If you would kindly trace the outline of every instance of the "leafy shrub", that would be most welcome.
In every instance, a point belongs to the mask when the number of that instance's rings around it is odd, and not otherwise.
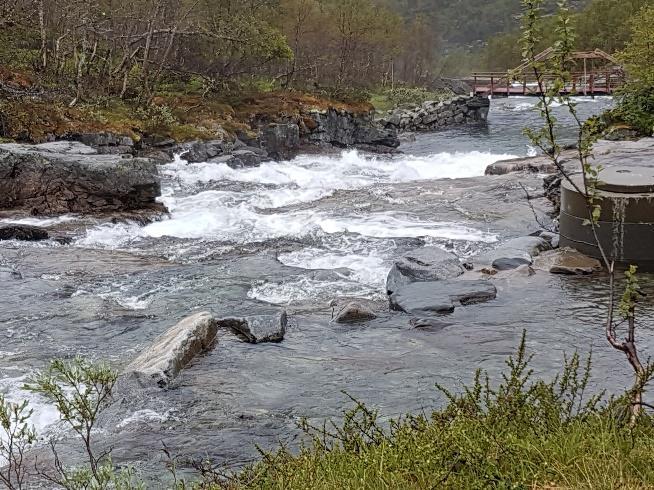
[[[400,87],[387,91],[387,97],[395,107],[405,104],[412,104],[419,105],[427,101],[440,101],[451,97],[452,93],[448,91],[438,92],[432,92],[423,88],[416,88]]]
[[[174,114],[171,108],[166,105],[160,105],[152,104],[145,108],[139,107],[136,111],[136,116],[144,121],[146,131],[155,131],[164,129],[168,129],[172,126],[177,123],[177,119]]]

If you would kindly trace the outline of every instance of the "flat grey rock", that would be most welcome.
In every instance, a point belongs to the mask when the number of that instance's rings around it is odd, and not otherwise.
[[[386,288],[388,294],[391,294],[404,286],[414,282],[443,280],[457,277],[463,274],[465,270],[456,255],[436,247],[424,247],[407,253],[395,261],[387,277]]]
[[[496,287],[487,280],[443,280],[432,282],[418,282],[402,287],[390,296],[390,304],[392,309],[412,314],[418,316],[427,316],[454,312],[455,307],[486,302],[496,298],[497,292]]]

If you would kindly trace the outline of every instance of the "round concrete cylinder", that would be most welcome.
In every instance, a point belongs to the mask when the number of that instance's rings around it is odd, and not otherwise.
[[[599,177],[600,181],[597,186],[601,215],[596,229],[599,240],[608,257],[623,266],[636,265],[642,270],[654,272],[654,169],[642,167],[611,167],[602,171]],[[560,241],[561,247],[568,246],[574,248],[591,257],[602,258],[591,226],[583,224],[589,217],[584,196],[578,192],[571,183],[564,179],[561,188]],[[572,182],[583,192],[583,175],[576,174],[571,177]]]

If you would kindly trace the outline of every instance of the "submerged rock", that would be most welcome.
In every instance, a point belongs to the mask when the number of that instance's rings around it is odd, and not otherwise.
[[[161,193],[161,186],[155,163],[145,159],[123,158],[117,155],[99,155],[94,149],[78,143],[59,142],[40,145],[0,144],[0,209],[23,209],[34,215],[47,215],[69,213],[100,213],[142,210],[146,209],[158,212],[166,211],[164,206],[155,201]]]
[[[454,324],[451,322],[447,322],[437,318],[431,317],[433,318],[412,318],[409,323],[410,323],[411,327],[425,331],[436,332],[440,331]]]
[[[545,238],[538,236],[527,236],[513,239],[506,242],[496,249],[483,254],[476,259],[477,264],[489,265],[498,270],[507,270],[514,269],[523,265],[531,265],[535,257],[544,251],[552,249],[552,245]]]
[[[0,280],[19,280],[23,278],[22,274],[18,269],[13,266],[0,265]]]
[[[138,378],[145,378],[153,381],[161,387],[167,386],[193,358],[209,349],[214,344],[217,333],[217,322],[209,312],[202,312],[186,318],[154,340],[151,346],[142,352],[125,370],[124,374],[134,374]]]
[[[276,315],[265,315],[251,316],[243,318],[226,318],[217,320],[217,327],[231,329],[237,336],[246,342],[256,344],[270,342],[277,343],[283,341],[285,335],[288,322],[286,310]]]
[[[376,319],[377,315],[368,307],[358,302],[349,302],[339,310],[332,321],[336,323],[346,324],[364,322]]]
[[[487,280],[443,280],[432,282],[416,282],[400,288],[390,296],[390,302],[391,308],[397,311],[401,311],[419,316],[450,313],[454,311],[455,307],[485,302],[496,298],[497,292],[496,287]]]
[[[548,271],[553,274],[574,275],[587,275],[603,270],[602,263],[598,260],[585,255],[572,248],[565,247],[560,249],[543,253],[536,259],[535,268]]]
[[[403,286],[416,282],[425,281],[435,281],[453,278],[462,275],[465,271],[457,256],[449,252],[443,250],[437,247],[424,247],[407,253],[395,262],[388,275],[386,285],[387,294],[391,294]]]
[[[6,226],[0,226],[0,240],[39,241],[49,239],[49,233],[45,230],[38,227],[27,225],[10,225]]]

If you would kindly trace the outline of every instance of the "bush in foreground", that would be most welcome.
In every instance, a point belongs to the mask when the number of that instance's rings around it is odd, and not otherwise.
[[[496,387],[483,372],[478,371],[472,384],[458,396],[438,386],[449,402],[446,407],[427,415],[409,416],[381,425],[378,413],[355,401],[355,407],[345,414],[343,424],[314,427],[304,420],[301,425],[312,441],[295,454],[285,449],[272,453],[262,453],[264,460],[231,479],[227,487],[296,489],[333,488],[587,488],[642,488],[654,486],[654,427],[649,416],[643,414],[634,428],[629,427],[628,407],[623,398],[604,399],[603,394],[587,397],[590,361],[581,367],[578,354],[566,360],[562,373],[551,382],[533,379],[523,337],[518,353],[507,361],[508,369]]]

